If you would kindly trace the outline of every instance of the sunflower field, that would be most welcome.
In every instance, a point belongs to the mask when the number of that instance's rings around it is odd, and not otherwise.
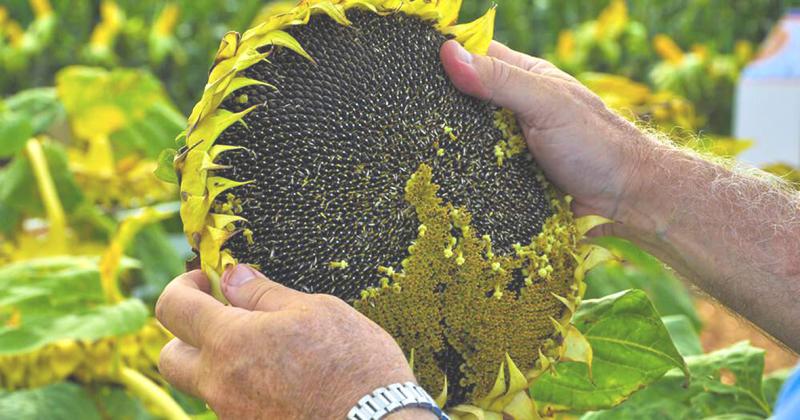
[[[229,30],[242,32],[294,7],[294,2],[183,0],[156,2],[124,0],[3,0],[0,4],[0,419],[216,419],[204,402],[173,389],[158,373],[159,350],[173,337],[154,319],[154,304],[167,282],[186,270],[195,253],[184,235],[180,181],[175,169],[182,156],[195,105],[203,97],[212,64],[219,60],[220,42]],[[536,374],[523,373],[507,353],[497,361],[500,373],[486,396],[447,407],[456,419],[516,419],[769,418],[778,392],[798,356],[718,306],[653,257],[621,238],[593,238],[597,258],[588,253],[581,258],[580,298],[565,301],[572,316],[565,324],[551,318],[560,340],[543,346],[534,362]],[[464,0],[458,22],[469,22],[495,10],[494,37],[510,47],[548,59],[596,92],[610,107],[635,123],[663,132],[675,142],[719,158],[734,159],[753,142],[732,137],[734,91],[742,69],[757,56],[758,47],[778,20],[798,2],[790,0],[499,0]],[[764,169],[800,186],[800,170],[777,161]],[[395,274],[392,268],[380,267],[389,279]],[[274,44],[294,48],[285,39]]]

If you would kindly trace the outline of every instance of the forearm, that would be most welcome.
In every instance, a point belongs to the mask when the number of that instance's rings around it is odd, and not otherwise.
[[[767,180],[729,170],[677,149],[648,139],[642,139],[635,179],[631,186],[633,192],[621,201],[615,220],[621,222],[613,228],[615,234],[631,239],[652,253],[728,307],[742,315],[795,350],[800,350],[800,203],[797,195],[790,193]]]

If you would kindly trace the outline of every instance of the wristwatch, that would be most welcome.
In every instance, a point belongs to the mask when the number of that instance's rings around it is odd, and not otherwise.
[[[402,408],[411,407],[426,409],[431,411],[441,420],[450,420],[448,416],[441,410],[430,395],[421,387],[411,382],[397,383],[385,387],[381,387],[360,399],[356,405],[347,413],[347,420],[380,420],[390,413],[394,412]]]

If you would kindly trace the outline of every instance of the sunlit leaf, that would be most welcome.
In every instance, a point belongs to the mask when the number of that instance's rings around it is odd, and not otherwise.
[[[678,370],[670,371],[660,380],[634,395],[628,401],[613,409],[584,415],[581,420],[627,420],[655,418],[669,420],[723,416],[727,418],[750,419],[769,417],[770,409],[762,389],[762,377],[764,365],[764,351],[750,346],[747,342],[742,342],[725,349],[704,355],[687,357],[686,361],[691,373],[691,380],[688,388],[682,373]]]
[[[165,149],[160,152],[157,160],[158,166],[154,173],[156,177],[162,181],[178,185],[178,179],[173,163],[175,157],[177,152],[175,149]]]
[[[41,419],[56,420],[72,420],[76,419],[89,420],[98,420],[102,418],[88,392],[78,384],[64,382],[50,385],[45,387],[27,390],[22,390],[14,392],[5,392],[0,394],[0,418],[20,420],[37,420]]]
[[[114,305],[102,305],[47,318],[41,317],[35,321],[25,322],[17,327],[0,327],[0,340],[3,344],[0,348],[0,354],[11,354],[27,352],[59,340],[68,339],[95,340],[106,337],[119,336],[136,332],[144,325],[149,312],[142,302],[136,299],[129,299]]]
[[[655,381],[672,368],[685,369],[683,359],[673,343],[657,312],[642,290],[629,290],[600,299],[584,301],[575,314],[573,322],[588,340],[593,350],[592,377],[586,364],[577,362],[561,362],[556,366],[557,374],[545,373],[532,384],[531,392],[540,410],[547,412],[570,410],[579,411],[611,407],[623,401],[636,391]]]
[[[626,261],[626,264],[611,262],[596,268],[588,273],[586,282],[587,286],[585,298],[597,298],[628,289],[640,289],[645,291],[661,316],[676,315],[684,315],[690,320],[695,329],[699,331],[701,322],[687,288],[665,265],[630,242],[619,238],[609,237],[595,238],[594,241],[603,247],[610,250],[616,255]]]
[[[29,351],[61,339],[77,339],[94,340],[105,337],[128,334],[136,331],[143,326],[149,312],[141,301],[134,299],[125,300],[116,305],[104,305],[97,258],[83,257],[50,257],[23,261],[0,267],[0,307],[15,309],[19,315],[19,325],[0,325],[0,354],[11,354]],[[121,269],[126,270],[132,267],[131,259],[124,259]]]

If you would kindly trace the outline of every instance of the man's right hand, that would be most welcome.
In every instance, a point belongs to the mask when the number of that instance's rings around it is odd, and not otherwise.
[[[599,98],[576,80],[547,61],[514,51],[499,43],[493,41],[486,56],[471,54],[455,41],[447,41],[441,49],[441,58],[446,71],[457,88],[465,93],[493,102],[514,112],[532,153],[550,181],[575,198],[573,209],[577,215],[596,214],[612,219],[617,218],[620,204],[626,202],[625,197],[633,193],[636,168],[637,138],[641,144],[648,139],[630,123],[608,109]]]

